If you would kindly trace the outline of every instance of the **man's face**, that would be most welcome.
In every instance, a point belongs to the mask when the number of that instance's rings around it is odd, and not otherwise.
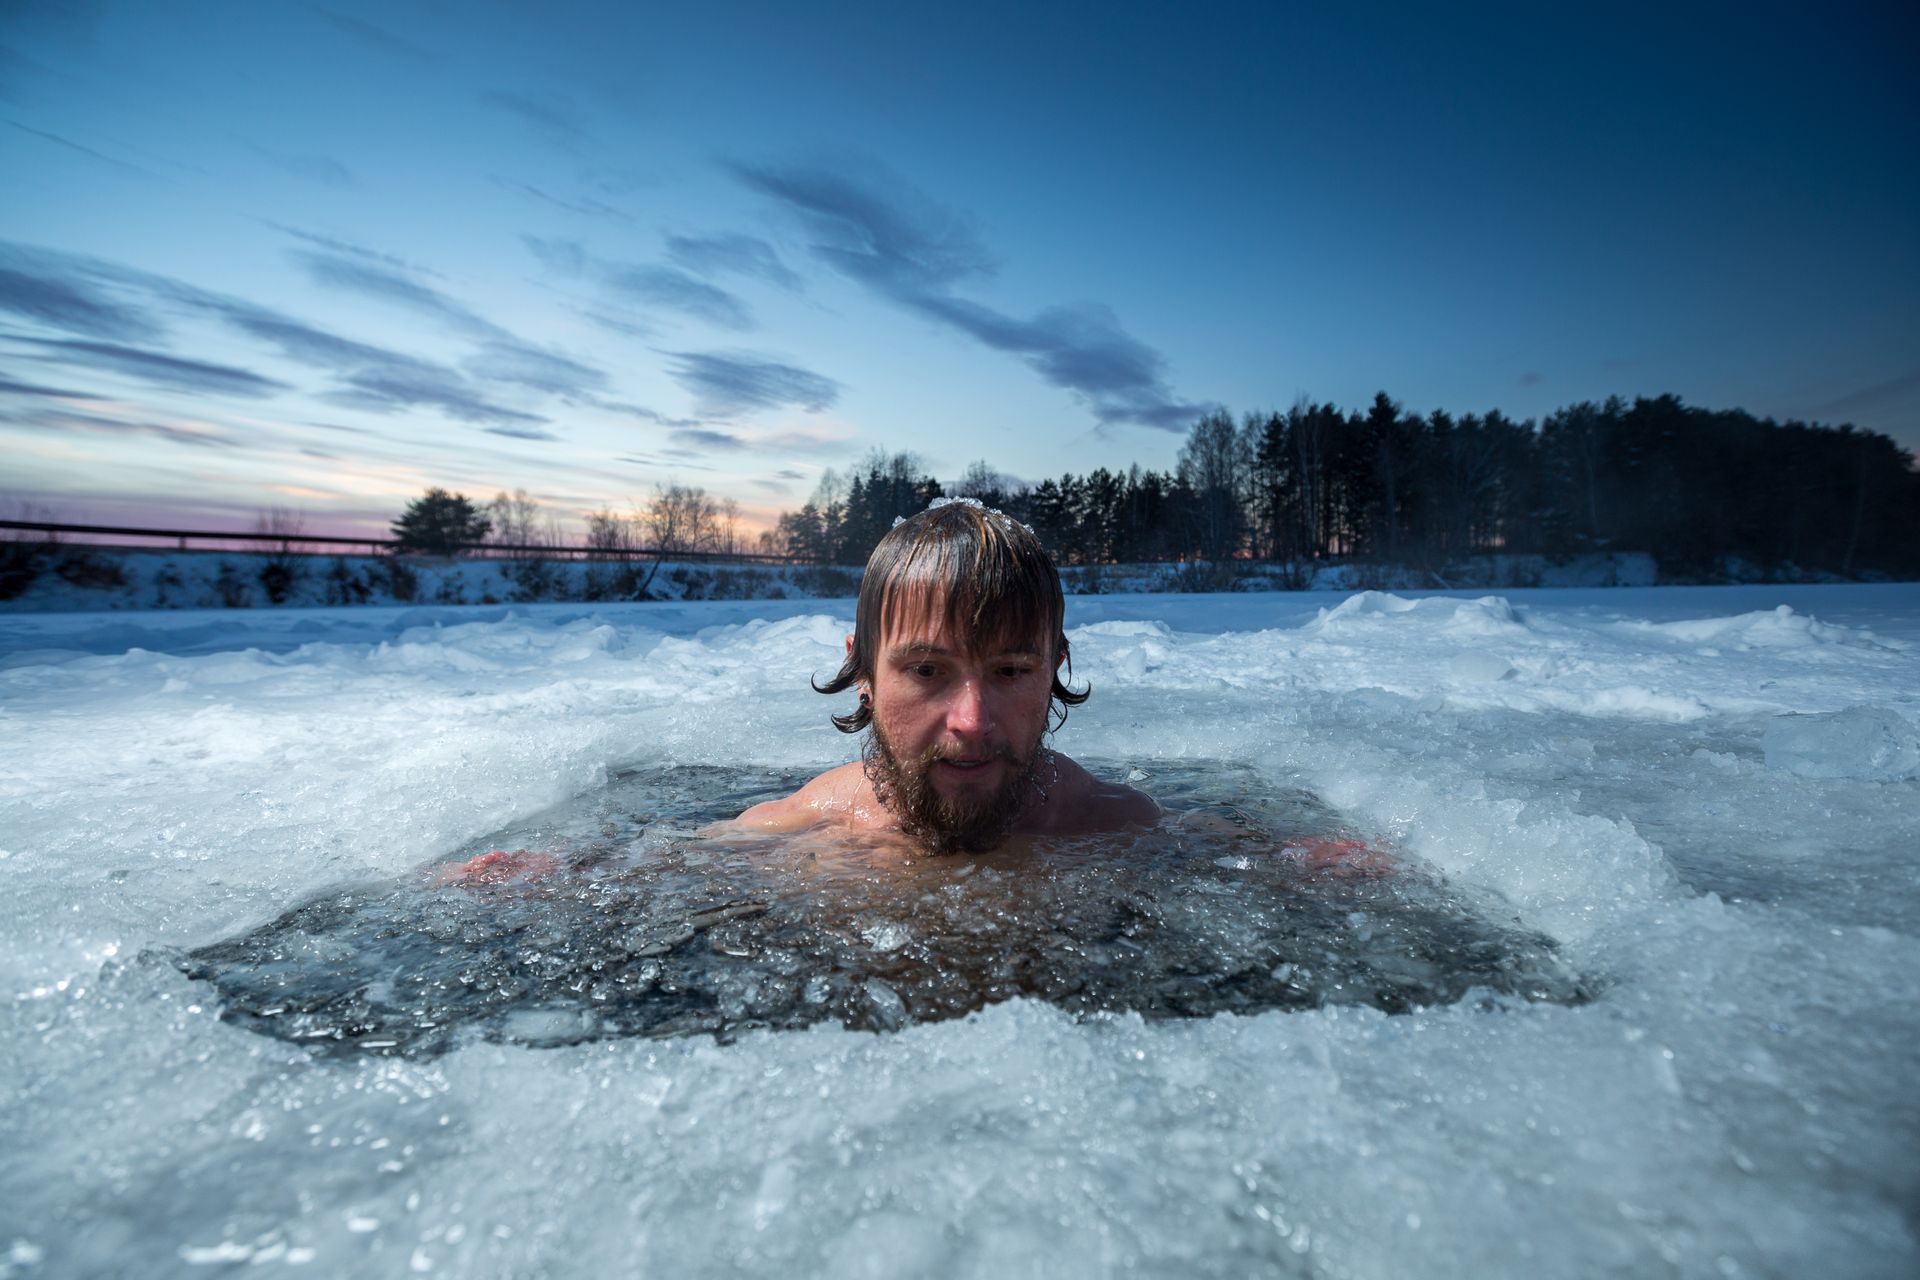
[[[906,829],[938,851],[989,849],[1002,842],[1029,795],[1048,714],[1055,660],[1047,636],[1002,636],[975,645],[932,610],[903,610],[882,633],[872,684],[873,736],[868,748],[868,770],[881,797]]]

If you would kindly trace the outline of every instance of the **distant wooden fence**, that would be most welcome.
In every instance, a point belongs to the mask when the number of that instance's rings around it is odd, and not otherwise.
[[[265,550],[298,555],[346,554],[349,548],[363,549],[366,554],[398,554],[398,541],[393,539],[279,533],[198,531],[0,519],[0,530],[45,534],[51,539],[67,536],[85,537],[90,544],[128,550],[152,550],[151,542],[173,543],[172,549],[191,552]],[[534,558],[602,560],[665,560],[696,562],[757,563],[784,565],[811,563],[794,557],[737,552],[658,550],[647,548],[599,548],[583,545],[468,543],[456,546],[456,552],[495,558],[530,559]],[[101,539],[141,539],[136,543]]]

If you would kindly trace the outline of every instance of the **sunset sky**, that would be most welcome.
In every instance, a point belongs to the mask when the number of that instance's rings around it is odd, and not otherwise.
[[[263,506],[298,508],[312,533],[377,530],[428,484],[483,497],[520,486],[567,522],[675,479],[734,499],[759,524],[874,447],[912,450],[948,481],[976,459],[1026,481],[1102,465],[1167,467],[1200,412],[1282,409],[1302,397],[1359,408],[1383,388],[1410,409],[1539,416],[1576,400],[1673,392],[1693,404],[1867,427],[1920,449],[1920,29],[1913,5],[1392,5],[509,3],[5,3],[0,22],[0,506],[72,519],[246,529]]]

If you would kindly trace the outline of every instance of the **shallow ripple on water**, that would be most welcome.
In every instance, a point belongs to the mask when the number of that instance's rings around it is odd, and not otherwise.
[[[1152,832],[1051,842],[979,857],[909,857],[896,850],[821,856],[819,841],[694,839],[696,828],[793,788],[799,777],[763,770],[678,766],[629,771],[595,792],[502,831],[455,856],[519,847],[558,856],[564,870],[543,881],[437,887],[423,874],[326,893],[245,934],[173,958],[189,975],[218,989],[224,1018],[252,1030],[337,1053],[434,1053],[471,1037],[547,1046],[615,1036],[736,1035],[754,1028],[791,1029],[828,1021],[873,1032],[959,1016],[1014,997],[1036,997],[1077,1013],[1131,1010],[1148,1017],[1189,1017],[1362,1003],[1393,1013],[1460,1000],[1473,992],[1576,1004],[1590,994],[1550,941],[1413,867],[1378,876],[1311,872],[1285,850],[1289,839],[1354,835],[1310,792],[1276,786],[1243,765],[1183,761],[1125,767],[1169,809],[1224,818],[1232,827],[1175,823]]]

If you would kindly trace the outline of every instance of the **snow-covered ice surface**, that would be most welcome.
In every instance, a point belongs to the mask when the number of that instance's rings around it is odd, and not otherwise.
[[[805,677],[837,666],[849,601],[0,616],[0,1275],[199,1275],[249,1264],[321,1274],[1909,1275],[1920,1266],[1920,1110],[1907,1080],[1920,1043],[1920,587],[1892,585],[1377,595],[1077,597],[1068,604],[1075,673],[1096,687],[1056,745],[1100,760],[1227,758],[1283,786],[1305,785],[1363,830],[1549,937],[1597,992],[1586,1004],[1471,999],[1394,1016],[1357,1005],[1172,1021],[1074,1014],[1027,998],[881,1036],[827,1025],[732,1040],[612,1038],[552,1048],[474,1041],[432,1057],[321,1056],[221,1021],[212,991],[157,957],[242,934],[321,892],[397,877],[633,769],[705,764],[807,771],[848,757]]]

